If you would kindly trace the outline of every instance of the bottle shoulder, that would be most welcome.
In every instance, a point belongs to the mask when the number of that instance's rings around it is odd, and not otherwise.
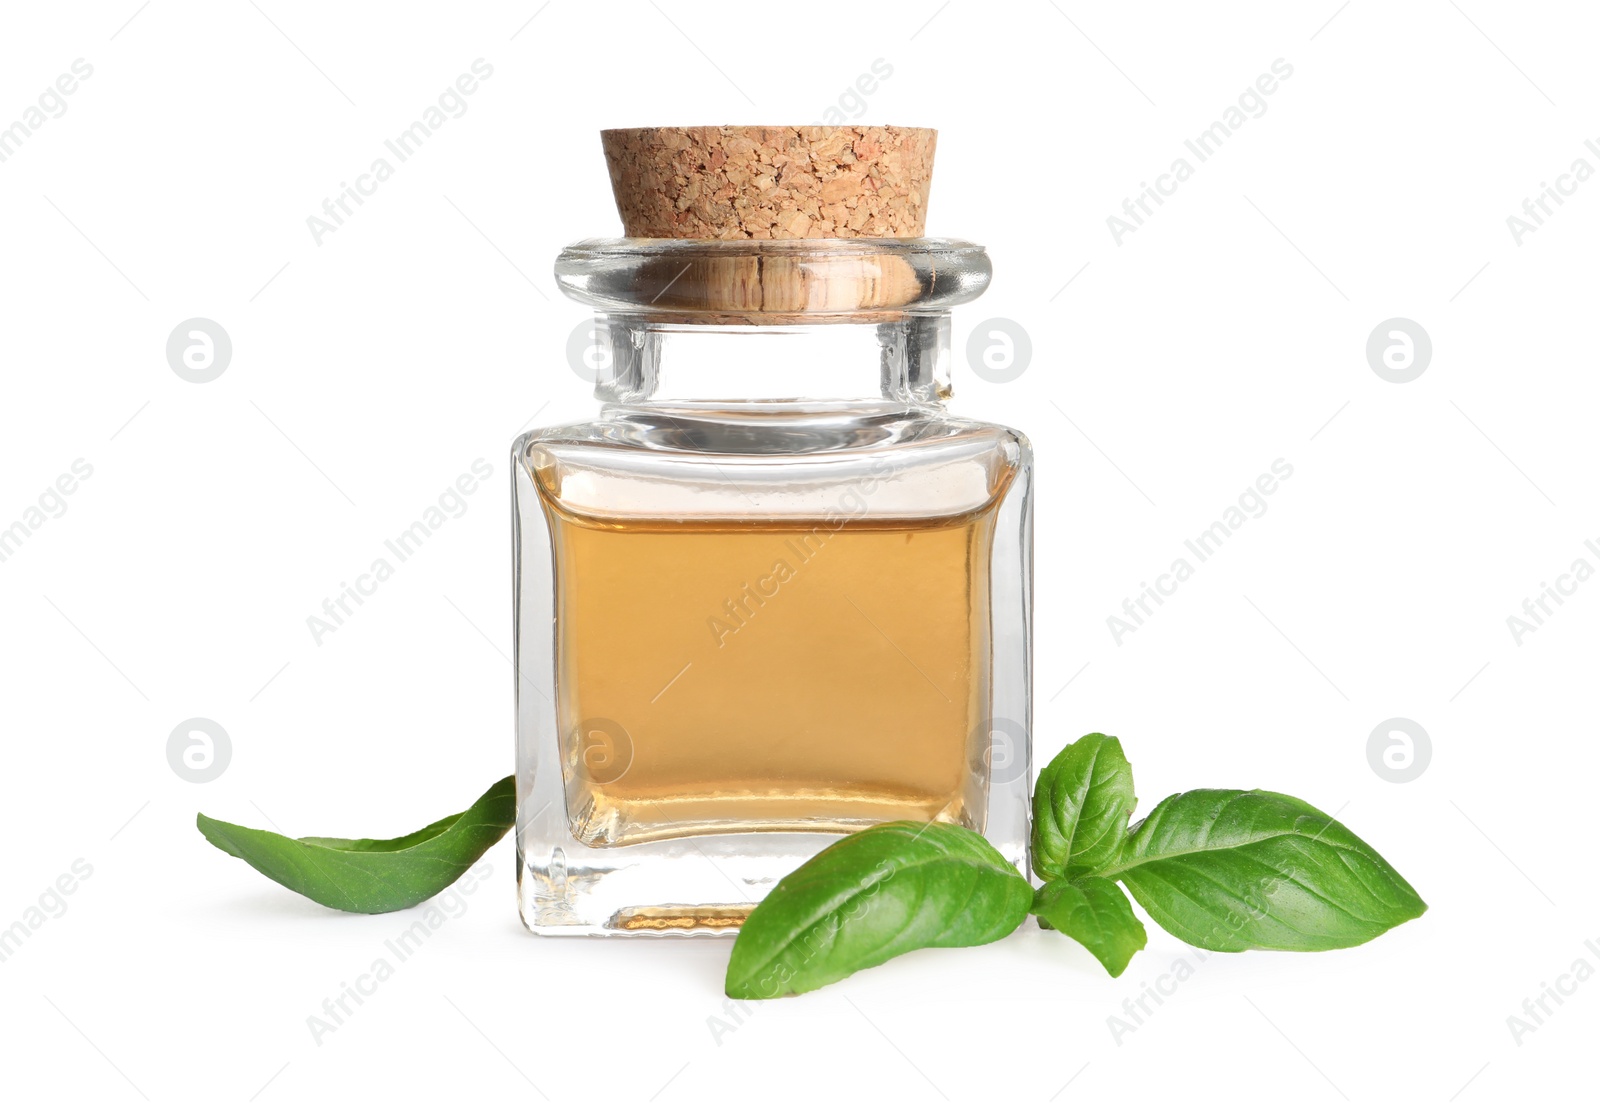
[[[727,410],[618,408],[595,420],[536,429],[516,439],[512,462],[548,503],[581,513],[621,511],[665,515],[763,512],[808,513],[851,489],[871,488],[875,508],[897,515],[953,515],[986,508],[1030,481],[1031,451],[1026,436],[1006,426],[953,416],[936,408]]]
[[[810,458],[883,450],[961,448],[986,446],[1015,450],[1021,460],[1032,456],[1028,437],[1017,428],[955,415],[937,407],[803,407],[780,404],[752,404],[748,407],[689,408],[615,407],[594,419],[532,429],[516,439],[512,452],[520,457],[539,449],[636,451],[687,457],[766,458],[778,462],[805,462]]]

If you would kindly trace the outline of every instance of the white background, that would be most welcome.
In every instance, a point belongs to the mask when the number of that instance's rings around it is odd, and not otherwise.
[[[535,1098],[1089,1098],[1503,1099],[1588,1082],[1600,983],[1584,983],[1519,1043],[1506,1022],[1600,938],[1589,824],[1596,770],[1594,684],[1600,581],[1589,581],[1519,644],[1505,621],[1598,539],[1593,321],[1600,182],[1588,181],[1519,245],[1505,220],[1600,138],[1595,14],[1582,6],[1436,2],[1095,6],[1074,2],[769,5],[502,3],[464,7],[122,0],[108,5],[7,5],[0,31],[0,126],[10,124],[81,57],[94,73],[0,168],[0,527],[17,520],[80,457],[94,472],[0,569],[6,757],[0,777],[0,927],[20,919],[63,874],[76,889],[0,968],[6,1095],[261,1101],[492,1092]],[[1036,758],[1093,729],[1122,737],[1144,802],[1198,786],[1273,787],[1335,812],[1401,869],[1432,906],[1424,918],[1345,953],[1213,957],[1120,1039],[1107,1022],[1188,952],[1161,931],[1116,982],[1062,937],[1032,929],[983,950],[920,952],[798,1000],[727,1009],[720,994],[728,942],[538,941],[518,924],[510,838],[489,852],[470,903],[319,1045],[307,1025],[410,919],[327,914],[202,842],[195,811],[298,834],[395,835],[462,807],[512,764],[506,445],[524,424],[588,418],[595,405],[563,351],[582,310],[556,293],[549,264],[568,240],[618,233],[595,131],[615,125],[816,122],[881,58],[893,71],[851,114],[941,129],[929,231],[987,243],[997,270],[991,293],[956,316],[956,410],[1023,427],[1038,448]],[[319,647],[305,622],[481,456],[495,475],[413,560]],[[1105,622],[1281,456],[1295,472],[1250,522],[1135,633],[1115,642]],[[480,57],[494,67],[474,97],[337,231],[316,243],[305,222]],[[1294,76],[1140,228],[1117,244],[1105,221],[1282,57]],[[983,383],[966,364],[967,336],[995,316],[1027,328],[1034,360],[1015,383]],[[226,327],[234,356],[219,380],[195,386],[167,366],[168,333],[197,315]],[[1434,358],[1414,383],[1381,380],[1364,353],[1372,329],[1398,315],[1426,327]],[[167,735],[191,716],[223,725],[234,753],[220,779],[196,785],[168,767]],[[1368,765],[1368,734],[1397,715],[1427,729],[1433,758],[1419,779],[1395,784]]]

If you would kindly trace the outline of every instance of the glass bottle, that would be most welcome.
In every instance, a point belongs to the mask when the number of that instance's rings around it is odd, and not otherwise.
[[[677,240],[634,238],[580,242],[561,253],[555,272],[565,294],[595,309],[598,419],[528,432],[513,443],[519,905],[527,927],[542,934],[713,933],[733,930],[775,882],[843,833],[888,820],[951,821],[976,829],[1026,872],[1030,713],[1031,451],[1018,431],[948,414],[950,309],[981,294],[991,271],[982,247],[936,237]]]

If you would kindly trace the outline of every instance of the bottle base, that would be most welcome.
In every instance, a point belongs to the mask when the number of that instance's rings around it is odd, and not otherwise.
[[[616,847],[554,846],[518,843],[518,903],[523,924],[536,935],[562,937],[721,937],[733,935],[765,895],[782,878],[843,835],[822,833],[752,833],[735,835],[696,836]],[[990,838],[1008,860],[1026,872],[1026,839],[998,839]]]

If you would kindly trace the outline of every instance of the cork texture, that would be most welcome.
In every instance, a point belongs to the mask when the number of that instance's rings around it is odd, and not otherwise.
[[[724,126],[639,128],[602,131],[602,140],[619,212],[627,237],[692,239],[903,238],[923,237],[936,141],[936,130],[895,126],[765,127]]]

